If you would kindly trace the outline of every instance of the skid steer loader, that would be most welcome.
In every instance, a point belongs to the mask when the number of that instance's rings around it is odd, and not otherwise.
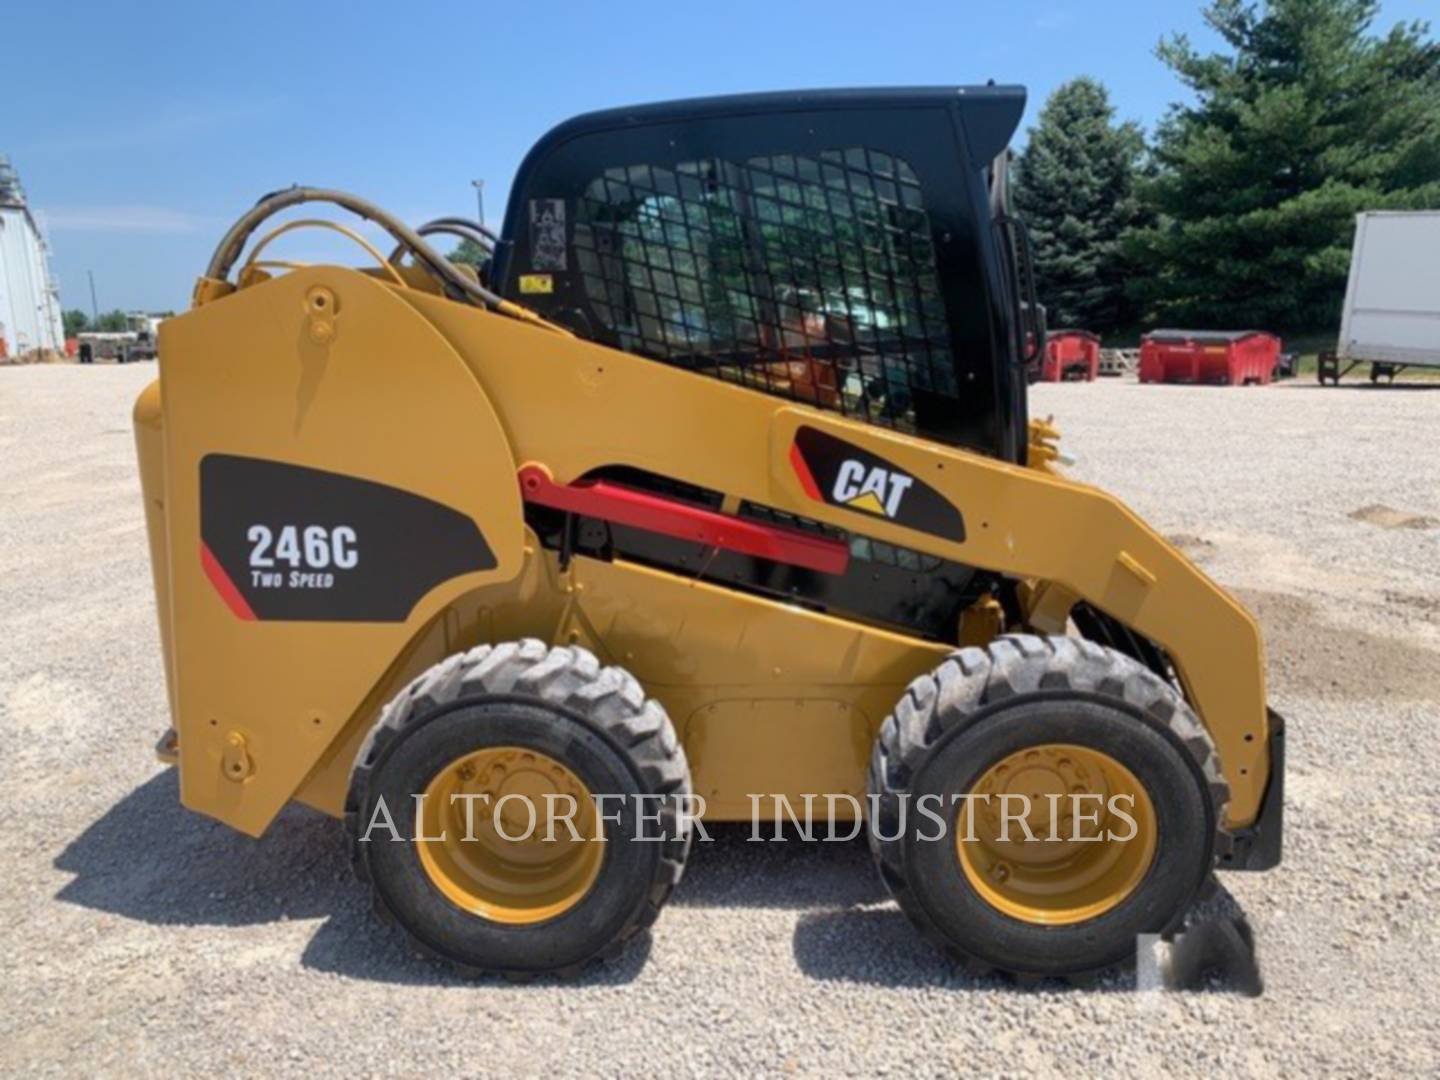
[[[1026,415],[1045,340],[1023,225],[1007,209],[1006,147],[1024,112],[1023,89],[993,86],[772,94],[689,101],[583,115],[545,135],[519,167],[500,236],[459,218],[412,228],[349,194],[299,187],[265,197],[224,236],[185,313],[163,324],[158,379],[137,400],[135,422],[173,727],[158,752],[178,764],[183,804],[257,836],[292,799],[345,819],[355,866],[380,911],[426,952],[467,972],[568,973],[614,953],[652,923],[681,876],[697,827],[780,817],[811,802],[835,821],[865,819],[880,877],[921,931],[964,965],[1029,977],[1083,977],[1133,958],[1137,934],[1173,931],[1214,868],[1268,869],[1280,858],[1282,723],[1266,704],[1260,633],[1249,614],[1113,497],[1060,475],[1055,429]],[[367,252],[362,269],[300,265],[264,256],[274,236],[306,226],[341,230]],[[324,202],[365,217],[394,238],[389,254],[328,219],[291,220],[244,250],[275,213]],[[426,237],[470,238],[489,253],[479,269],[450,262]]]

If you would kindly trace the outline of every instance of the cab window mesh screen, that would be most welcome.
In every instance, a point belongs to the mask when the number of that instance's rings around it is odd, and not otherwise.
[[[915,431],[917,403],[924,410],[956,396],[954,368],[930,229],[916,174],[901,159],[871,150],[852,148],[822,152],[818,158],[778,155],[736,163],[712,158],[663,168],[641,165],[609,169],[590,183],[579,203],[574,234],[576,261],[593,314],[625,350],[901,430]]]

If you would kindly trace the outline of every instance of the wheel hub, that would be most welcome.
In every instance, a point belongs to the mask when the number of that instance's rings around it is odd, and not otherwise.
[[[421,864],[432,883],[458,907],[494,921],[516,926],[538,923],[565,913],[581,901],[598,877],[605,851],[589,788],[567,766],[545,754],[522,747],[492,747],[466,754],[439,771],[424,791],[418,847]]]
[[[1157,836],[1155,812],[1150,797],[1133,773],[1114,758],[1088,747],[1066,744],[1043,744],[1014,753],[991,766],[979,777],[957,819],[956,852],[967,879],[985,901],[1007,915],[1033,924],[1064,925],[1091,919],[1117,906],[1136,889],[1153,862]]]

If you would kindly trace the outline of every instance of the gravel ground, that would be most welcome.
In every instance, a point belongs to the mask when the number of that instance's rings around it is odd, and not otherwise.
[[[1311,384],[1229,390],[1100,383],[1037,388],[1036,413],[1055,412],[1080,478],[1103,481],[1255,608],[1268,634],[1273,702],[1290,720],[1286,863],[1279,871],[1222,880],[1255,929],[1267,992],[1254,1000],[1221,981],[1194,992],[1141,991],[1123,978],[1089,991],[1046,985],[1026,989],[956,974],[919,941],[884,894],[861,845],[746,845],[734,831],[695,851],[685,880],[648,941],[611,968],[572,985],[461,982],[408,955],[397,936],[375,925],[348,870],[338,824],[305,810],[289,809],[260,842],[179,809],[174,774],[154,763],[149,749],[167,721],[129,419],[130,404],[153,366],[0,368],[0,792],[9,827],[0,832],[0,923],[7,928],[0,963],[0,1070],[18,1074],[203,1074],[266,1070],[343,1075],[430,1072],[529,1074],[995,1072],[1082,1075],[1434,1075],[1440,1064],[1435,948],[1440,919],[1440,714],[1440,455],[1435,454],[1440,389],[1321,389]]]

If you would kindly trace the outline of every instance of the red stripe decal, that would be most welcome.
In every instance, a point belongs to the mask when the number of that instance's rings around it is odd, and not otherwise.
[[[817,501],[824,501],[811,471],[797,443],[792,443],[789,456],[793,468],[803,488],[808,496]]]
[[[256,614],[202,539],[200,547],[200,557],[205,574],[224,602],[237,617],[246,621],[256,621]]]
[[[847,543],[797,530],[730,516],[604,481],[591,481],[569,486],[556,484],[541,467],[532,465],[519,470],[522,498],[527,502],[769,560],[829,574],[843,574],[848,567],[849,549]]]

